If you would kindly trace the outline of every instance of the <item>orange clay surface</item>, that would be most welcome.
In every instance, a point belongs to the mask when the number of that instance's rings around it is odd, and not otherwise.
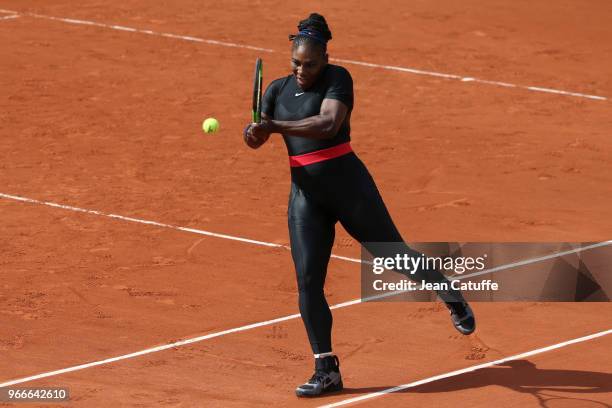
[[[354,79],[356,104],[352,117],[353,148],[370,169],[399,228],[408,241],[598,241],[612,238],[612,78],[612,3],[605,1],[470,1],[360,2],[217,2],[209,7],[201,1],[152,2],[143,0],[68,2],[0,0],[0,18],[19,12],[19,18],[0,19],[0,193],[18,196],[287,245],[286,206],[289,188],[288,165],[283,141],[276,135],[261,149],[253,152],[242,143],[241,132],[249,117],[253,60],[263,56],[265,84],[289,72],[289,44],[285,37],[314,9],[327,16],[334,36],[329,51],[332,57],[603,96],[604,101],[346,64]],[[297,313],[294,272],[289,251],[0,198],[0,383]],[[300,319],[290,320],[134,358],[20,384],[24,387],[70,387],[72,407],[315,406],[351,398],[612,328],[611,303],[526,303],[477,303],[478,334],[461,338],[450,325],[447,312],[435,303],[362,303],[334,310],[334,348],[341,360],[345,391],[314,400],[297,400],[292,389],[311,375],[313,361]],[[363,402],[359,406],[504,407],[601,407],[612,402],[611,335]],[[359,298],[359,266],[336,258],[330,264],[326,288],[330,305]],[[27,13],[88,21],[274,49],[272,53],[46,19]],[[339,227],[334,254],[358,258],[360,248]],[[208,115],[220,119],[221,133],[204,136],[199,125]]]

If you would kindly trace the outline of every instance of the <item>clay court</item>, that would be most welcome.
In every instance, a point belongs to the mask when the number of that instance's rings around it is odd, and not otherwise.
[[[0,273],[0,387],[68,387],[71,401],[47,406],[118,407],[376,406],[445,407],[609,407],[612,403],[612,307],[610,302],[558,303],[473,303],[479,324],[476,334],[462,338],[450,325],[447,310],[438,303],[360,303],[359,247],[339,225],[326,285],[328,300],[334,309],[334,351],[341,357],[345,391],[315,399],[296,399],[292,390],[312,373],[312,355],[298,311],[295,277],[288,242],[286,211],[290,180],[285,147],[278,134],[256,152],[242,143],[242,128],[249,122],[253,64],[258,55],[264,59],[264,84],[289,73],[289,34],[311,10],[326,16],[334,36],[329,51],[332,62],[349,68],[355,83],[355,108],[352,115],[352,146],[372,173],[398,227],[408,241],[591,242],[611,240],[612,223],[612,24],[612,4],[608,1],[497,1],[331,2],[229,1],[207,5],[200,1],[146,2],[0,0]],[[201,121],[211,115],[220,120],[220,133],[202,134]]]

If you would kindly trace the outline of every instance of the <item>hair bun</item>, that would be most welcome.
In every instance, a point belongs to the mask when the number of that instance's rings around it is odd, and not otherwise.
[[[320,33],[326,41],[332,40],[332,34],[324,17],[317,13],[311,13],[308,18],[300,21],[298,25],[298,30],[302,30],[309,29],[314,30]]]

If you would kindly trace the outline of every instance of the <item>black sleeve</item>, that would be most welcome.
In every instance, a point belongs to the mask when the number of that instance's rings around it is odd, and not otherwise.
[[[269,84],[264,93],[262,100],[262,113],[264,113],[271,118],[274,118],[275,102],[280,90],[281,80],[278,79]]]
[[[329,70],[328,87],[324,98],[340,100],[350,109],[352,109],[354,100],[353,93],[353,83],[351,75],[344,67],[334,66],[335,69]]]

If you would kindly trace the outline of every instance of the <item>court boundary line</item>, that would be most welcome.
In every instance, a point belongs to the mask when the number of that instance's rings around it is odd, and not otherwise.
[[[607,101],[609,97],[537,86],[520,85],[501,81],[489,80],[468,76],[443,73],[399,66],[372,63],[348,59],[336,58],[330,58],[330,61],[360,66],[408,73],[436,77],[468,83],[472,82],[482,84],[500,87],[521,89],[536,92],[569,96],[601,101]],[[36,18],[63,22],[65,23],[111,29],[119,31],[138,33],[175,39],[209,44],[213,45],[246,49],[271,53],[276,53],[276,50],[244,44],[240,44],[196,37],[136,28],[120,25],[107,24],[94,21],[52,16],[34,13],[0,9],[0,12],[13,13]]]
[[[97,210],[85,209],[84,208],[66,205],[19,196],[2,193],[0,193],[0,198],[10,199],[16,201],[42,205],[82,213],[101,216],[113,219],[117,219],[125,221],[175,230],[201,235],[230,240],[262,246],[277,248],[282,248],[290,251],[290,247],[286,245],[257,240],[209,231],[205,230],[187,227],[176,226],[169,224],[110,213]],[[361,263],[360,259],[353,258],[332,254],[331,257],[337,259],[355,263]]]
[[[351,398],[320,406],[317,408],[333,408],[372,399],[396,392],[401,391],[440,380],[456,376],[511,361],[525,358],[575,344],[591,340],[612,334],[612,329],[608,329],[600,332],[566,341],[549,346],[510,356],[504,358],[481,364],[457,370],[416,381],[388,388],[384,390],[356,397]]]
[[[220,233],[189,227],[183,227],[154,221],[95,210],[87,209],[69,205],[60,204],[49,201],[44,201],[0,192],[0,200],[1,198],[32,204],[36,204],[66,210],[130,222],[186,232],[200,235],[207,236],[274,248],[280,248],[291,251],[290,246]],[[465,279],[471,277],[487,274],[517,266],[522,266],[541,261],[546,260],[612,244],[612,240],[609,240],[566,251],[559,252],[525,260],[522,260],[477,272],[471,274],[449,277],[449,279]],[[332,254],[331,258],[342,260],[349,262],[361,264],[361,259]]]
[[[274,50],[265,48],[248,45],[202,38],[184,35],[172,34],[174,33],[161,32],[145,29],[140,29],[119,25],[108,24],[87,20],[51,16],[34,13],[26,12],[23,13],[15,11],[0,9],[0,12],[14,13],[36,18],[56,21],[60,21],[66,23],[78,25],[92,26],[102,28],[107,28],[120,31],[138,33],[195,42],[206,43],[212,45],[247,49],[266,52],[275,52]]]
[[[11,14],[7,16],[2,16],[1,15],[0,20],[9,20],[18,18],[21,16],[18,14]],[[2,12],[1,10],[0,12]]]

